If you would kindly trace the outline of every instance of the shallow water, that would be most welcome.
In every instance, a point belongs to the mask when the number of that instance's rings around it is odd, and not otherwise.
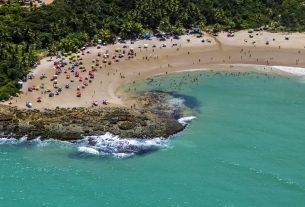
[[[100,156],[79,152],[79,146],[62,143],[40,143],[0,144],[0,206],[21,206],[25,207],[46,206],[74,206],[139,206],[143,207],[160,206],[176,206],[305,206],[305,200],[305,85],[303,80],[252,74],[234,75],[195,72],[189,75],[183,74],[155,78],[151,82],[135,84],[142,90],[158,89],[175,92],[177,99],[182,98],[186,104],[192,107],[195,118],[185,131],[175,136],[158,151],[122,159]]]

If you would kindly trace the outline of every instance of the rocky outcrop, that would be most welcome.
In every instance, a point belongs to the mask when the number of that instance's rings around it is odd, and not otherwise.
[[[90,109],[86,108],[74,108],[70,109],[62,108],[58,108],[54,110],[46,110],[42,111],[34,110],[21,110],[16,108],[1,106],[0,111],[0,131],[3,137],[21,137],[27,135],[29,139],[40,137],[43,139],[48,138],[52,138],[62,140],[74,140],[82,138],[82,136],[98,135],[102,135],[109,132],[122,138],[143,138],[147,139],[155,137],[168,137],[184,129],[184,126],[177,122],[173,115],[171,108],[163,104],[159,104],[164,95],[148,94],[138,97],[138,101],[143,103],[139,109],[131,109],[115,107]]]

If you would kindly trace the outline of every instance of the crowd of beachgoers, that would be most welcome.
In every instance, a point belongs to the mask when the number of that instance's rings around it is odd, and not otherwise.
[[[132,101],[126,101],[120,89],[125,85],[132,84],[136,81],[157,75],[166,75],[172,72],[203,69],[233,71],[248,71],[254,69],[249,67],[242,67],[242,64],[267,65],[260,72],[272,72],[272,66],[290,66],[301,67],[305,64],[302,58],[305,42],[305,34],[293,34],[271,33],[264,31],[256,31],[250,30],[237,32],[222,32],[218,34],[192,34],[180,36],[165,35],[138,40],[123,40],[119,39],[117,43],[109,45],[100,41],[92,46],[80,48],[76,53],[68,53],[58,52],[57,56],[44,57],[30,73],[19,82],[21,90],[17,97],[10,99],[7,104],[21,108],[33,108],[38,109],[62,107],[80,107],[119,106],[137,107]],[[277,72],[291,74],[289,70],[279,70]],[[129,90],[136,91],[136,88],[129,87]]]

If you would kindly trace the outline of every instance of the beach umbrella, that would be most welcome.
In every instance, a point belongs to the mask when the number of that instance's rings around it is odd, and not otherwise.
[[[32,92],[33,90],[32,86],[31,88],[30,86],[28,89],[28,92]]]
[[[98,101],[93,101],[92,105],[94,106],[98,106]]]
[[[42,97],[40,96],[41,97],[37,97],[37,102],[41,102],[42,101]]]
[[[32,103],[30,102],[26,102],[26,106],[29,108],[32,108]]]

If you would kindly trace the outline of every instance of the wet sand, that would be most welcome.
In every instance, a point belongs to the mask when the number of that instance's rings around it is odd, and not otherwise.
[[[38,67],[33,70],[35,78],[26,82],[19,97],[10,100],[12,106],[16,106],[20,108],[25,108],[25,101],[32,101],[34,109],[38,109],[62,107],[91,107],[93,101],[97,101],[100,107],[103,100],[107,100],[110,106],[123,106],[129,107],[134,104],[126,100],[125,95],[120,92],[120,88],[128,84],[138,80],[142,80],[156,75],[165,74],[163,75],[181,71],[188,71],[200,69],[211,69],[221,71],[253,71],[258,69],[255,67],[243,66],[243,64],[252,65],[263,65],[257,72],[271,72],[283,75],[293,75],[293,74],[278,70],[273,70],[270,66],[282,66],[305,67],[304,53],[305,55],[305,34],[289,34],[289,40],[285,40],[286,34],[276,34],[264,32],[257,35],[253,32],[253,38],[247,38],[249,35],[246,31],[242,31],[235,34],[235,37],[227,37],[225,33],[221,33],[217,38],[206,34],[203,38],[196,38],[195,36],[184,36],[179,40],[173,40],[169,39],[165,42],[161,42],[157,39],[136,41],[133,45],[128,40],[127,44],[119,44],[103,46],[99,50],[95,47],[89,48],[90,54],[81,55],[84,65],[88,71],[80,74],[83,78],[87,76],[93,61],[97,56],[98,52],[104,54],[106,50],[109,50],[110,57],[114,54],[119,54],[114,52],[115,48],[123,49],[123,45],[134,48],[136,55],[133,59],[123,58],[117,63],[113,63],[110,65],[101,63],[102,68],[97,69],[94,80],[88,86],[81,90],[82,96],[76,97],[77,87],[83,84],[76,79],[73,83],[66,79],[66,74],[63,73],[58,76],[58,83],[63,89],[59,96],[48,97],[48,94],[41,94],[40,90],[32,92],[27,92],[28,87],[33,85],[38,86],[44,83],[45,89],[49,88],[54,91],[53,85],[50,79],[55,73],[53,66],[53,59],[47,58],[43,59]],[[39,76],[44,72],[48,78],[40,81]],[[41,103],[37,103],[36,100],[40,95],[43,98]],[[64,86],[66,83],[70,83],[70,88],[65,90]],[[266,45],[267,38],[270,39],[269,45]],[[257,43],[245,41],[246,38]],[[144,44],[148,44],[148,48],[143,48]],[[167,47],[160,47],[166,42]],[[151,47],[154,43],[157,47],[155,48]],[[203,39],[207,40],[203,43],[200,41]],[[212,41],[209,44],[207,38]],[[178,46],[171,46],[175,43]],[[190,42],[186,41],[190,38]],[[140,44],[141,48],[137,48]],[[128,47],[124,50],[128,51]]]

